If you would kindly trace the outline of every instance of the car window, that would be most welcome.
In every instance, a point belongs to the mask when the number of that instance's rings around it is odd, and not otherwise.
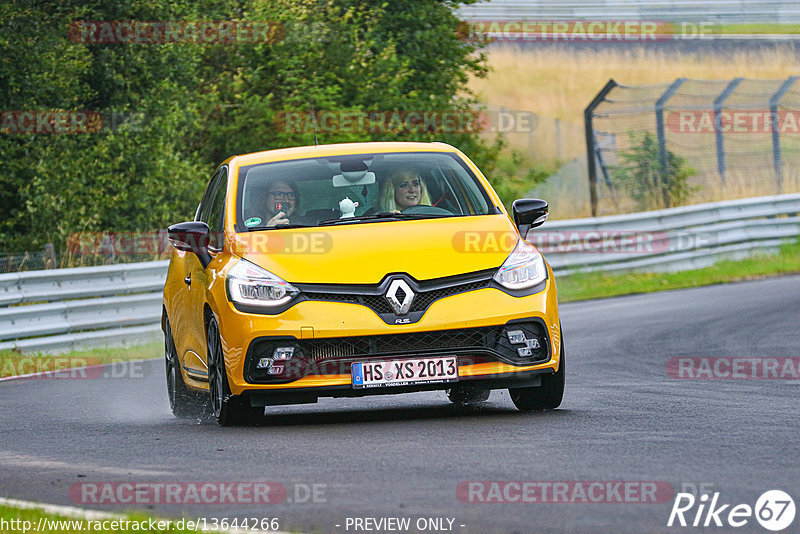
[[[218,169],[212,177],[200,203],[197,210],[195,220],[208,223],[212,202],[212,198],[219,180],[221,169]]]
[[[210,243],[211,247],[221,251],[224,243],[223,231],[224,229],[224,211],[227,188],[227,169],[224,168],[220,171],[210,203],[207,223],[209,226],[211,233]]]
[[[453,153],[415,152],[411,153],[380,153],[293,160],[247,166],[240,169],[237,196],[237,229],[244,230],[251,227],[262,227],[281,210],[285,213],[291,224],[315,225],[344,217],[347,213],[365,219],[353,222],[371,222],[367,217],[374,214],[398,212],[409,218],[467,216],[494,213],[494,209],[486,191],[459,156]],[[291,193],[292,198],[281,202],[282,193]]]

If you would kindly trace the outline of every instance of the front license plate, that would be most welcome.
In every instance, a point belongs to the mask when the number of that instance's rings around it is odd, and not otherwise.
[[[458,368],[457,357],[452,357],[396,360],[369,362],[357,362],[352,364],[352,384],[354,388],[383,387],[397,385],[442,383],[458,381]]]

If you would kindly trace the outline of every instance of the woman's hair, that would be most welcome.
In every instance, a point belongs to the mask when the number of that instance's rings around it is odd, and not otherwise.
[[[419,179],[420,183],[420,197],[419,204],[424,205],[431,205],[431,200],[425,183],[417,172],[408,170],[394,171],[382,184],[379,195],[379,211],[387,211],[400,210],[396,204],[395,197],[396,187],[405,181]]]

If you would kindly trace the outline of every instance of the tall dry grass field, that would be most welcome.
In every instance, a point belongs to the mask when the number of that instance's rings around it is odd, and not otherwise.
[[[488,48],[489,64],[492,70],[486,79],[475,78],[470,81],[470,87],[487,104],[517,110],[530,110],[545,117],[581,124],[583,109],[610,78],[627,85],[652,84],[670,82],[678,78],[727,80],[736,77],[764,79],[777,79],[800,74],[800,54],[790,47],[780,46],[760,51],[744,52],[740,51],[729,55],[700,55],[659,51],[646,48],[630,51],[607,48],[593,51],[580,49],[558,48],[524,48],[509,45]]]
[[[610,78],[624,85],[645,85],[669,83],[680,77],[691,79],[728,80],[737,77],[756,79],[781,79],[800,74],[800,54],[794,48],[785,46],[749,51],[735,51],[729,54],[713,53],[697,54],[644,48],[625,50],[608,47],[594,50],[571,48],[567,46],[542,48],[495,45],[487,50],[491,71],[486,78],[470,79],[470,89],[491,108],[534,111],[539,117],[536,131],[531,134],[508,134],[509,146],[528,156],[528,162],[554,168],[586,152],[583,128],[583,110]],[[691,199],[691,203],[757,196],[776,193],[775,180],[770,161],[765,160],[763,166],[750,164],[748,169],[739,168],[733,160],[726,185],[721,183],[714,164],[715,156],[712,146],[708,168],[698,168],[691,184],[701,186]],[[800,151],[788,149],[800,141],[787,136],[783,142],[788,143],[783,192],[800,191],[800,184],[793,163],[799,160]],[[564,212],[561,217],[588,216],[588,203],[576,201],[567,193],[561,203]],[[621,205],[610,210],[628,211],[626,199],[618,199]],[[771,154],[769,147],[764,146],[765,157]],[[768,134],[759,143],[770,143]]]

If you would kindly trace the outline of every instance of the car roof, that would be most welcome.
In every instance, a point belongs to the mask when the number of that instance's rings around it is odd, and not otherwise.
[[[426,143],[422,142],[359,142],[296,147],[277,149],[233,156],[223,163],[230,163],[236,159],[236,165],[240,166],[277,161],[317,157],[326,157],[340,155],[349,155],[386,152],[457,152],[456,148],[450,145],[439,142]]]

